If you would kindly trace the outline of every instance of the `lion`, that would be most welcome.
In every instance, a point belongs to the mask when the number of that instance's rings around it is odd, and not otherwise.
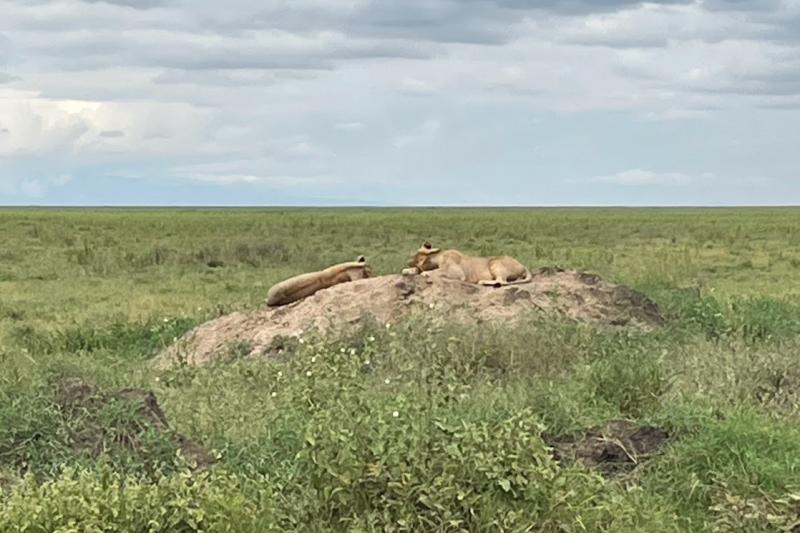
[[[302,274],[277,283],[269,289],[267,296],[267,306],[282,306],[303,299],[322,289],[328,288],[338,284],[371,277],[372,273],[366,262],[364,255],[358,257],[356,261],[337,264],[320,271]]]
[[[416,274],[429,275],[430,271],[437,270],[441,276],[474,284],[496,287],[526,283],[532,281],[532,276],[529,270],[517,260],[509,256],[497,256],[491,257],[469,256],[455,249],[445,250],[434,248],[426,241],[410,260],[408,264],[409,268],[404,269],[401,273],[411,275]]]

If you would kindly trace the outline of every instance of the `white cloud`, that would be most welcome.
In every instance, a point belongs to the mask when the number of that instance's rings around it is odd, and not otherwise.
[[[324,185],[329,185],[341,182],[334,177],[324,176],[289,176],[265,175],[210,174],[194,173],[183,176],[186,179],[193,181],[219,184],[224,185],[249,184],[252,185],[265,185],[285,189],[306,188]]]
[[[65,149],[71,149],[75,142],[89,130],[86,120],[66,104],[62,105],[37,99],[30,93],[12,90],[0,91],[0,128],[4,132],[0,137],[0,155],[37,155]]]
[[[72,175],[68,174],[61,174],[51,178],[50,181],[53,185],[58,186],[64,186],[72,181]]]
[[[401,82],[400,88],[402,93],[415,96],[424,96],[433,94],[436,92],[436,88],[431,82],[414,78],[404,78]]]
[[[46,191],[46,187],[37,179],[36,179],[22,181],[20,185],[20,190],[22,194],[28,197],[33,198],[40,198],[44,195]]]
[[[68,174],[63,174],[46,177],[39,177],[27,178],[16,176],[9,174],[0,176],[0,198],[5,197],[21,197],[33,199],[38,199],[44,197],[48,190],[54,187],[56,188],[65,186],[72,180],[72,176]]]
[[[334,129],[341,131],[345,131],[352,132],[359,131],[365,129],[366,125],[364,123],[355,121],[357,122],[344,122],[335,124]]]
[[[638,168],[624,171],[614,175],[593,177],[588,180],[592,182],[607,183],[628,186],[685,186],[707,181],[714,178],[713,174],[705,173],[696,176],[682,173],[666,172],[657,172]]]
[[[31,92],[10,90],[0,92],[0,153],[9,156],[45,155],[57,152],[92,155],[108,153],[170,154],[196,150],[199,143],[209,136],[212,112],[182,103],[142,102],[114,102],[44,99]]]
[[[419,127],[407,133],[396,136],[391,144],[397,148],[403,148],[414,145],[431,143],[437,136],[442,126],[441,122],[436,119],[427,119]]]
[[[323,155],[327,152],[319,147],[305,140],[301,140],[294,143],[285,148],[285,155],[293,157],[315,157]]]

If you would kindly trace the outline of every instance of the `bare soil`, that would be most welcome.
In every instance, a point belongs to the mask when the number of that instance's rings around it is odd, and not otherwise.
[[[382,323],[393,322],[416,310],[447,313],[448,319],[478,324],[487,321],[512,322],[531,313],[547,316],[558,316],[616,327],[651,328],[662,325],[664,321],[656,304],[643,295],[625,286],[607,282],[595,274],[551,268],[544,268],[535,273],[530,283],[500,287],[485,287],[444,278],[437,275],[387,275],[345,283],[320,291],[306,299],[274,309],[264,305],[249,311],[232,313],[207,322],[190,331],[156,358],[156,365],[163,368],[178,364],[199,365],[229,357],[233,351],[246,352],[238,355],[257,356],[267,354],[276,339],[299,336],[311,330],[326,331],[359,321],[362,317],[369,316]]]
[[[666,431],[654,426],[638,426],[628,420],[615,420],[573,435],[556,438],[545,436],[544,438],[548,445],[552,447],[555,458],[561,463],[569,464],[579,462],[588,467],[596,469],[606,475],[622,474],[633,470],[651,457],[665,445],[669,437]]]
[[[102,454],[113,454],[117,451],[147,452],[142,447],[141,439],[146,431],[154,431],[164,436],[191,463],[200,468],[213,464],[213,458],[207,451],[183,435],[174,431],[170,426],[154,394],[150,391],[133,388],[126,388],[111,392],[100,392],[94,386],[79,379],[70,379],[62,382],[57,386],[55,393],[55,403],[69,418],[85,422],[73,427],[71,433],[72,450],[76,456],[85,455],[96,457]],[[109,425],[101,425],[97,423],[101,418],[96,414],[111,403],[115,403],[133,416],[120,418]]]

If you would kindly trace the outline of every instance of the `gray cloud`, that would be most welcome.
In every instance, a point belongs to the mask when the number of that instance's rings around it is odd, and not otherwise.
[[[785,5],[781,0],[702,0],[702,6],[706,9],[713,11],[733,11],[762,12],[769,12],[779,10]]]
[[[109,30],[90,32],[66,32],[48,36],[39,31],[18,38],[19,45],[43,63],[71,70],[99,68],[121,65],[189,70],[259,69],[266,70],[300,69],[327,70],[334,68],[338,62],[359,59],[403,58],[410,59],[424,59],[432,57],[436,51],[435,46],[394,39],[353,39],[341,34],[294,34],[283,31],[274,31],[243,35],[205,35],[193,33],[143,29],[118,32]]]
[[[623,26],[616,31],[603,31],[584,24],[580,17],[613,13],[642,6],[644,2],[629,0],[575,0],[567,2],[548,0],[382,0],[355,3],[336,0],[273,1],[257,4],[242,0],[230,0],[223,3],[210,1],[124,0],[70,2],[24,2],[25,9],[0,8],[0,28],[12,34],[18,56],[68,70],[95,69],[118,65],[162,68],[175,70],[284,69],[331,70],[344,61],[396,58],[405,59],[429,59],[447,52],[436,44],[482,44],[501,45],[526,36],[525,20],[550,26],[556,40],[574,44],[624,48],[663,47],[674,39],[698,39],[711,42],[733,38],[779,40],[798,37],[800,12],[775,1],[707,0],[700,5],[688,0],[650,1],[649,6],[676,7],[696,5],[698,13],[705,9],[724,14],[745,10],[752,21],[728,20],[714,25],[713,16],[699,22],[697,14],[679,17],[650,9],[644,14],[646,25]],[[156,81],[164,83],[173,75],[167,73]],[[222,76],[212,83],[225,85]],[[72,9],[55,9],[58,4]]]
[[[259,87],[269,86],[282,81],[313,79],[314,75],[306,70],[284,70],[265,71],[261,69],[236,69],[214,70],[210,69],[201,71],[177,69],[167,69],[152,78],[153,83],[160,85],[202,85],[224,87],[246,87],[250,86]]]
[[[513,9],[533,9],[553,11],[569,14],[582,14],[615,11],[621,9],[640,6],[646,2],[639,0],[523,0],[493,0],[497,5]],[[691,4],[694,0],[652,0],[646,3],[662,5]]]
[[[386,0],[358,3],[315,0],[302,2],[270,2],[254,11],[247,8],[253,4],[246,3],[238,15],[229,15],[232,11],[219,5],[207,6],[199,16],[203,25],[224,31],[278,29],[306,32],[311,30],[338,31],[354,37],[390,39],[406,39],[435,42],[495,44],[506,42],[515,35],[513,25],[519,15],[488,1],[434,0],[408,0],[401,2]]]
[[[256,3],[249,0],[52,0],[0,2],[0,66],[0,112],[6,132],[0,131],[0,151],[13,157],[53,155],[53,168],[68,160],[73,173],[102,165],[105,175],[132,174],[227,184],[320,185],[336,182],[342,189],[386,194],[386,183],[435,181],[433,188],[479,175],[505,176],[517,170],[555,174],[586,163],[570,175],[602,176],[588,183],[594,186],[686,183],[689,190],[706,169],[718,171],[712,162],[692,167],[696,143],[683,161],[661,161],[653,148],[665,142],[678,144],[694,131],[680,131],[675,122],[706,123],[741,112],[777,116],[760,108],[795,109],[800,96],[799,11],[791,2],[700,0],[641,2],[633,0],[267,0]],[[605,120],[587,142],[576,139],[576,133]],[[557,115],[559,120],[524,126],[518,121]],[[612,157],[617,160],[601,168],[593,163]],[[602,144],[628,134],[627,143]],[[641,137],[654,142],[636,147]],[[578,144],[586,155],[573,155]]]
[[[102,3],[132,8],[141,10],[164,6],[170,4],[172,0],[82,0],[83,2],[90,3]]]
[[[793,99],[775,99],[757,104],[757,107],[769,110],[786,110],[791,111],[800,110],[800,99]]]

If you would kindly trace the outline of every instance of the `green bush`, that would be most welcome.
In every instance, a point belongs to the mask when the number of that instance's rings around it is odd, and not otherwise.
[[[123,475],[101,465],[96,469],[66,469],[55,479],[41,483],[29,476],[18,483],[5,495],[0,496],[0,532],[49,533],[79,531],[118,532],[184,532],[205,531],[222,532],[277,531],[270,506],[275,500],[268,481],[260,478],[246,480],[230,474],[218,473],[177,474],[163,477],[153,484],[132,475]]]

